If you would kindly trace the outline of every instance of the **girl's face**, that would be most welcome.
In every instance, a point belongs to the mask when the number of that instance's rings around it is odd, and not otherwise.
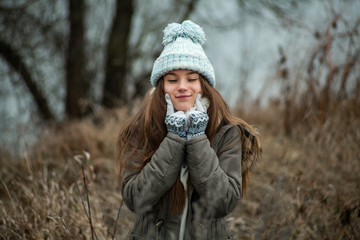
[[[169,94],[172,102],[176,111],[186,111],[194,107],[195,100],[198,93],[202,93],[202,90],[200,81],[199,74],[191,70],[174,70],[167,73],[164,77],[164,91]]]

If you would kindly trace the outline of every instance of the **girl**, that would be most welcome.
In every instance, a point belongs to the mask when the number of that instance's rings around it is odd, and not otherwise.
[[[138,215],[129,239],[231,239],[231,235],[226,225],[225,217],[235,208],[245,190],[248,173],[260,155],[260,144],[256,130],[244,121],[232,116],[226,103],[215,88],[215,77],[213,68],[202,47],[205,40],[205,34],[199,26],[188,20],[180,24],[169,24],[164,30],[164,50],[154,64],[150,81],[154,87],[146,94],[143,105],[139,112],[129,120],[121,130],[118,140],[119,153],[118,164],[120,171],[122,196],[128,208]]]

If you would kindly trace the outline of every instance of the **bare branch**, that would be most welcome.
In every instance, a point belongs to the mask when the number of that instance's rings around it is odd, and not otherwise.
[[[42,115],[43,119],[52,121],[56,120],[54,116],[48,105],[47,100],[40,90],[35,81],[32,77],[27,67],[23,61],[21,56],[7,43],[0,39],[0,54],[8,63],[15,71],[17,71],[24,81],[35,101],[39,111]]]
[[[117,215],[117,218],[114,224],[114,231],[112,237],[113,240],[115,239],[115,236],[117,228],[117,223],[119,218],[123,203],[123,200],[121,200]]]

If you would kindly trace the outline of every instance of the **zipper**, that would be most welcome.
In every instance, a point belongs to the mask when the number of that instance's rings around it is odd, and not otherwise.
[[[164,219],[158,219],[156,222],[155,227],[156,225],[156,239],[160,239],[162,238],[158,238],[161,237],[161,231],[162,227],[164,224]]]

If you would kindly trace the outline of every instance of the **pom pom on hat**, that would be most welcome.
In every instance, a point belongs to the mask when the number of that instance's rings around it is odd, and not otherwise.
[[[190,20],[187,20],[182,23],[183,24],[175,23],[170,24],[163,30],[164,34],[163,40],[162,44],[166,45],[173,42],[179,37],[189,38],[195,43],[201,44],[202,46],[205,41],[205,33],[201,27],[194,23]]]
[[[152,71],[150,80],[151,84],[155,87],[159,79],[167,73],[174,70],[183,69],[192,70],[200,74],[214,87],[215,85],[215,77],[214,70],[201,45],[205,42],[205,33],[201,27],[189,20],[185,20],[182,24],[176,23],[171,23],[163,30],[164,34],[163,40],[164,48],[159,57],[155,60]]]

